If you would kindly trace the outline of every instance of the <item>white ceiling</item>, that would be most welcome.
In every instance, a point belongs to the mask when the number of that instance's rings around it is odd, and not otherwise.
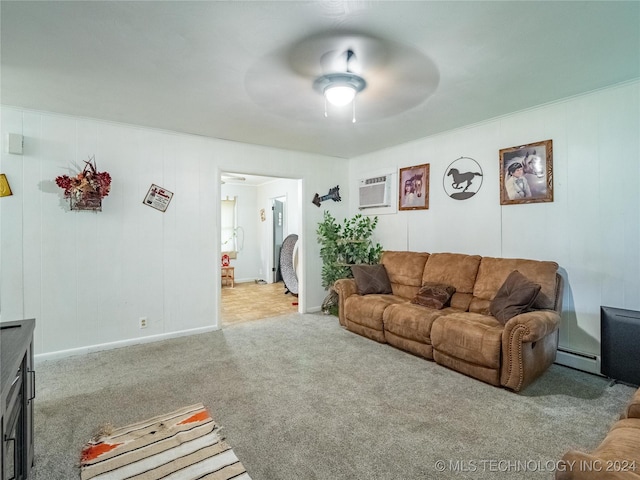
[[[329,1],[317,2],[267,1],[106,1],[1,1],[1,104],[128,123],[243,142],[349,158],[494,117],[640,77],[640,1],[602,1],[468,1]],[[353,124],[333,110],[325,119],[323,97],[312,88],[314,77],[322,73],[322,56],[325,51],[353,48],[368,86],[357,98],[357,123]]]

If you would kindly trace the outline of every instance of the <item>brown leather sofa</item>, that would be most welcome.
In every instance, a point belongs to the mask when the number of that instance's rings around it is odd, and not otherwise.
[[[555,262],[520,259],[497,258],[453,253],[434,253],[398,251],[385,251],[381,259],[391,286],[391,293],[359,295],[355,279],[341,279],[333,285],[338,294],[340,324],[353,332],[422,357],[493,385],[505,387],[514,391],[520,391],[536,379],[554,362],[557,349],[563,282]],[[491,314],[492,301],[507,278],[515,270],[540,286],[540,291],[530,309],[502,323]],[[429,308],[412,302],[423,285],[435,283],[453,286],[455,291],[443,309]]]
[[[575,450],[571,450],[564,454],[556,472],[556,480],[640,480],[640,390],[639,388],[619,420],[614,424],[601,444],[590,454]]]

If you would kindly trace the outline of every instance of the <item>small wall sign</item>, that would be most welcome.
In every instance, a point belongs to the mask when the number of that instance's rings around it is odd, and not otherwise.
[[[157,185],[152,184],[148,192],[143,201],[144,204],[152,207],[163,212],[165,212],[172,198],[173,193]]]

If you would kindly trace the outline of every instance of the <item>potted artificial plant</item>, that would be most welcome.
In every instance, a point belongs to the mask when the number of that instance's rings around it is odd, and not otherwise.
[[[316,231],[321,248],[320,255],[323,261],[322,272],[322,285],[329,293],[323,303],[322,308],[325,313],[336,313],[337,305],[337,294],[333,288],[334,282],[340,279],[353,277],[350,266],[357,264],[375,264],[379,262],[383,247],[379,243],[374,244],[371,238],[378,221],[378,217],[370,217],[359,214],[340,223],[327,211],[325,211],[323,221],[319,223]]]

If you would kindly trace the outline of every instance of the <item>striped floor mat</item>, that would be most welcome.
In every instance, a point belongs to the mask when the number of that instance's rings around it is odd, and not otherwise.
[[[190,480],[194,479],[211,480],[250,480],[249,475],[230,447],[223,441],[219,434],[219,427],[212,419],[202,404],[197,404],[135,424],[111,430],[108,434],[89,442],[83,449],[81,459],[81,479],[112,480],[130,479],[141,480]]]

